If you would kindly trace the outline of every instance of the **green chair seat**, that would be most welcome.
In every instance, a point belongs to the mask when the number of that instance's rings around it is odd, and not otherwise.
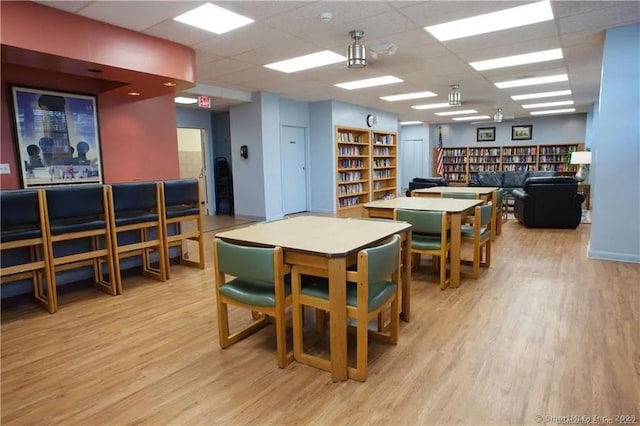
[[[463,238],[474,238],[474,227],[469,225],[463,225],[461,228],[461,233]],[[489,228],[482,228],[480,234],[480,238],[483,239],[490,235],[490,231]]]
[[[387,281],[377,281],[379,282],[369,283],[368,288],[368,311],[370,312],[375,310],[381,306],[393,296],[397,288],[397,284]],[[302,285],[301,289],[301,293],[308,296],[329,300],[328,281],[324,279],[312,281]],[[352,282],[347,282],[347,292],[346,290],[347,305],[353,307],[357,307],[357,284]]]
[[[412,236],[412,240],[411,243],[412,249],[423,250],[440,250],[442,244],[441,243],[442,240],[440,235],[436,235],[418,234],[414,233]]]
[[[239,279],[234,279],[220,287],[220,293],[232,299],[245,304],[266,307],[275,307],[275,291],[272,283],[265,285],[265,283],[250,281]],[[285,297],[288,297],[291,293],[290,275],[285,276],[285,283],[284,287],[285,293]]]

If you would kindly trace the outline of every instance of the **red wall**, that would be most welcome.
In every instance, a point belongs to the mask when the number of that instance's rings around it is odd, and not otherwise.
[[[140,180],[155,180],[179,178],[179,169],[177,146],[176,112],[172,94],[143,100],[132,98],[124,98],[107,92],[98,96],[98,117],[100,129],[104,182],[109,183]],[[85,94],[98,94],[100,81],[93,79],[80,77],[2,63],[0,106],[0,162],[10,164],[11,174],[0,175],[0,189],[14,189],[20,187],[19,166],[16,158],[15,143],[13,132],[8,84],[13,84]]]

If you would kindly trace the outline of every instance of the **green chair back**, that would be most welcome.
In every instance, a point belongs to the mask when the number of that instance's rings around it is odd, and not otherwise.
[[[463,193],[454,192],[448,193],[446,192],[442,194],[443,199],[444,198],[467,199],[477,199],[477,195],[474,193],[467,193],[461,192]]]
[[[382,245],[362,250],[363,252],[367,253],[368,261],[368,279],[370,283],[382,281],[386,280],[388,276],[395,272],[398,267],[398,259],[400,248],[400,238],[398,235],[394,235],[391,240],[391,241]]]
[[[249,281],[261,286],[274,288],[274,264],[275,248],[270,248],[248,247],[227,243],[221,240],[216,240],[216,250],[218,261],[218,266],[220,271],[234,276],[243,281]]]
[[[396,209],[396,220],[403,221],[410,223],[412,226],[412,232],[419,234],[429,234],[438,235],[442,233],[442,216],[447,213],[441,212],[412,210]]]
[[[492,205],[493,204],[489,203],[487,204],[479,207],[480,211],[480,223],[481,227],[484,227],[491,223],[492,209]]]

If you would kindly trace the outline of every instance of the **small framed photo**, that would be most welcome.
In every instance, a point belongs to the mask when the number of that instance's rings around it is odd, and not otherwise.
[[[532,140],[532,125],[522,125],[520,126],[512,126],[512,135],[511,140]]]
[[[477,128],[477,142],[491,141],[495,141],[495,133],[496,127],[484,127],[482,128]]]

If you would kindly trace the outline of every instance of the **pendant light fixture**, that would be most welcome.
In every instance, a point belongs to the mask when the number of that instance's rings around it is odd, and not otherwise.
[[[494,115],[494,122],[502,122],[503,120],[503,116],[501,108],[496,108],[496,111]]]
[[[347,65],[348,68],[362,68],[366,67],[367,63],[366,56],[366,48],[360,41],[364,34],[363,30],[350,30],[350,35],[354,40],[354,42],[348,46],[347,56],[348,60]]]
[[[459,91],[459,84],[455,84],[451,86],[452,91],[448,94],[448,99],[449,105],[454,106],[460,106],[461,104],[461,95]]]

